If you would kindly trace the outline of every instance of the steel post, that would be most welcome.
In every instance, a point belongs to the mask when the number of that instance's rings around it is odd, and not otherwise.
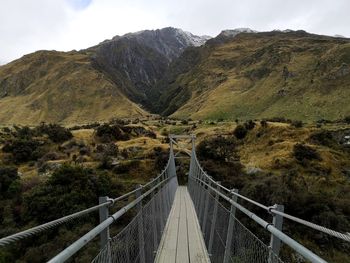
[[[228,263],[230,262],[231,250],[232,240],[234,228],[234,226],[236,218],[235,219],[236,208],[232,203],[231,205],[230,214],[228,227],[227,229],[227,233],[225,247],[224,259],[223,263]],[[237,203],[237,199],[238,199],[237,195],[233,194],[232,195],[232,200]],[[238,193],[238,191],[237,189],[233,189],[232,192],[234,193]]]
[[[109,227],[106,227],[100,234],[100,248],[102,249],[108,244],[110,236],[109,233]],[[101,223],[106,220],[109,216],[109,211],[108,206],[103,206],[99,208],[99,215],[100,223]],[[108,197],[106,196],[102,196],[104,197],[99,197],[99,204],[105,203],[108,201]]]
[[[270,247],[271,249],[269,257],[269,263],[278,263],[278,258],[281,245],[281,240],[273,234],[271,232]],[[282,216],[277,214],[273,214],[273,221],[272,223],[274,227],[280,231],[282,231],[283,223],[283,218]],[[278,210],[276,211],[284,212],[284,206],[282,205],[275,204],[273,207],[273,209]]]
[[[217,187],[217,191],[215,196],[215,200],[213,214],[211,228],[209,242],[208,250],[209,256],[211,256],[213,243],[214,239],[215,229],[217,217],[218,206],[219,200],[219,195],[218,193],[220,190],[219,182],[218,181]]]
[[[143,210],[142,203],[142,199],[137,205],[137,209],[139,214],[138,217],[138,237],[139,243],[140,261],[141,263],[145,263],[145,253],[144,249],[145,247],[144,240],[143,221],[143,217],[142,208]],[[139,198],[142,194],[142,187],[141,185],[137,187],[138,191],[136,193],[136,198]]]

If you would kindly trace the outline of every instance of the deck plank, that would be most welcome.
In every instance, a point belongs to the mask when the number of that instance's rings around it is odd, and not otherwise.
[[[195,212],[193,203],[185,186],[179,186],[176,192],[174,202],[158,249],[155,262],[162,263],[208,263],[210,262],[200,229],[197,217]]]
[[[188,238],[187,218],[186,201],[186,194],[185,190],[182,186],[180,189],[179,187],[180,197],[180,215],[179,222],[178,237],[178,241],[176,258],[176,262],[187,263],[189,263],[189,259]]]
[[[190,262],[193,263],[204,263],[209,262],[209,259],[207,254],[206,251],[204,240],[201,232],[198,220],[196,215],[194,206],[192,201],[190,197],[189,197],[186,204],[187,212],[188,229],[189,229],[188,235],[189,251]],[[205,253],[203,253],[203,248],[205,249]],[[187,195],[189,195],[187,191],[187,189],[186,188]]]

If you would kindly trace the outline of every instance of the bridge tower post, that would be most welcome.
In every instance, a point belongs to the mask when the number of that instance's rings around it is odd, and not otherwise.
[[[270,247],[271,251],[270,251],[268,263],[278,263],[278,258],[281,245],[281,240],[277,237],[271,233],[270,243]],[[277,214],[273,214],[273,221],[272,223],[274,227],[281,231],[282,231],[283,222],[283,218],[282,216]],[[278,211],[283,212],[284,212],[284,207],[285,206],[276,204],[270,208],[270,212],[271,210],[271,208]]]
[[[143,219],[142,208],[143,210],[142,204],[142,200],[138,203],[137,207],[139,215],[138,222],[138,235],[139,243],[140,261],[141,263],[145,263],[145,249],[144,251],[145,246],[144,239],[143,223]],[[139,198],[142,194],[142,187],[140,184],[137,188],[136,194],[136,198]]]
[[[227,233],[225,247],[224,259],[223,263],[229,263],[230,261],[231,248],[232,242],[232,238],[234,229],[235,219],[236,207],[232,204],[231,203],[230,213],[229,222],[227,230]],[[235,193],[238,193],[238,189],[234,189],[230,192],[232,192],[232,200],[237,203],[238,198],[236,194],[235,196]]]

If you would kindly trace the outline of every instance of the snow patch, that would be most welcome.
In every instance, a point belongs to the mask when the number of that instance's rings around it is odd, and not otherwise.
[[[234,29],[230,29],[224,30],[219,34],[222,35],[229,37],[233,37],[239,34],[240,33],[258,33],[258,31],[250,29],[251,28],[238,28]]]

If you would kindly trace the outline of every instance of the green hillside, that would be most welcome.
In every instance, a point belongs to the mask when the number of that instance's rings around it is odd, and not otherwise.
[[[341,118],[350,112],[349,96],[350,92],[350,40],[309,34],[303,31],[297,31],[288,33],[274,32],[250,34],[242,33],[233,38],[229,38],[221,36],[207,42],[205,46],[187,51],[172,65],[172,69],[158,86],[154,93],[160,95],[159,104],[154,108],[165,115],[171,114],[175,117],[199,119],[216,119],[220,118],[231,119],[240,118],[244,119],[282,116],[288,118],[308,121],[322,119],[336,119]]]
[[[42,121],[66,123],[80,123],[103,120],[107,120],[113,117],[138,116],[145,116],[145,111],[131,101],[121,92],[119,87],[103,74],[92,67],[89,55],[81,52],[73,52],[39,51],[0,67],[0,123],[5,124],[19,123],[24,124],[36,124]]]

